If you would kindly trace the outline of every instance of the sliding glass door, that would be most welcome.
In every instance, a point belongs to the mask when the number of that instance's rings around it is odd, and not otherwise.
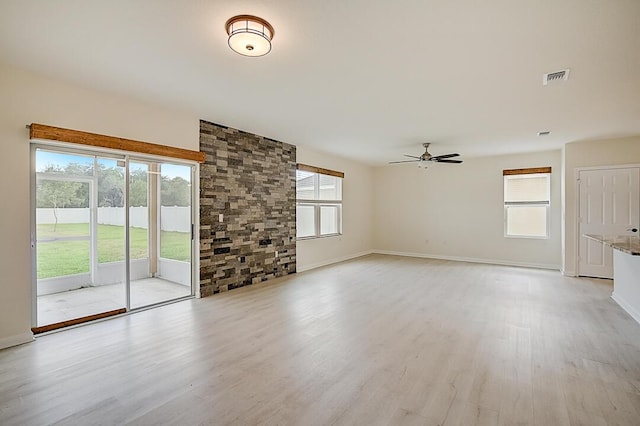
[[[192,274],[193,166],[189,164],[174,164],[120,155],[110,156],[97,153],[64,150],[43,146],[34,146],[33,152],[35,167],[34,190],[34,254],[35,260],[34,327],[61,326],[81,320],[148,306],[193,295]]]
[[[192,166],[167,163],[130,161],[130,249],[131,257],[130,282],[131,308],[137,308],[191,295],[192,269]]]

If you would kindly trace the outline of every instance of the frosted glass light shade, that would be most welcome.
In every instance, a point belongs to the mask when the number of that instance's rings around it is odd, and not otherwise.
[[[229,19],[226,24],[226,31],[229,36],[228,43],[230,48],[241,55],[255,57],[262,56],[270,52],[271,48],[271,41],[274,35],[273,27],[266,21],[261,18],[249,15],[239,15]]]

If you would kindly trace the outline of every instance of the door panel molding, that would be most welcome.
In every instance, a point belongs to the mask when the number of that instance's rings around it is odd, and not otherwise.
[[[576,270],[576,275],[609,278],[613,278],[613,260],[611,249],[599,243],[587,241],[582,235],[586,233],[608,235],[624,235],[629,234],[628,229],[638,227],[640,220],[640,165],[599,166],[578,168],[575,171],[576,183],[576,219],[577,255],[575,260]]]

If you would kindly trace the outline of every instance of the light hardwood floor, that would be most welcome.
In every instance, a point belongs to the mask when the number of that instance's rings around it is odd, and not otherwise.
[[[640,425],[640,326],[610,299],[611,281],[569,278],[552,271],[374,255],[200,300],[191,300],[38,338],[36,342],[0,352],[0,425],[79,424],[176,424],[421,425],[524,424],[549,425]]]

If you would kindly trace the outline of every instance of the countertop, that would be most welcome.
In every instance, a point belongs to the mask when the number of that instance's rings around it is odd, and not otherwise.
[[[640,237],[636,235],[632,236],[613,236],[589,234],[584,234],[585,237],[593,240],[598,241],[610,246],[615,249],[634,256],[640,256]]]

